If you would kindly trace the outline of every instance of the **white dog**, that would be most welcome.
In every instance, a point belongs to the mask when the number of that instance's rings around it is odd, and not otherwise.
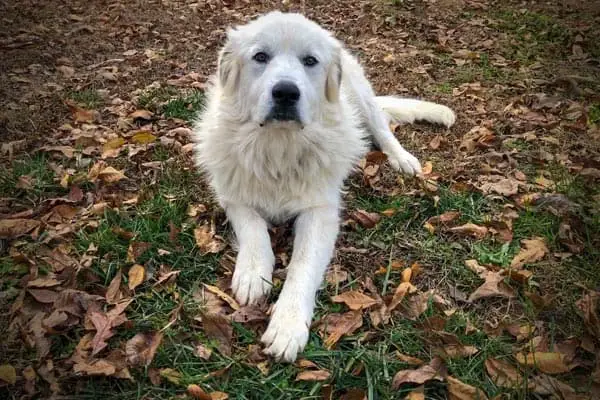
[[[400,145],[388,127],[389,121],[408,122],[423,120],[450,126],[455,122],[455,114],[448,107],[428,102],[388,97],[376,97],[357,60],[324,29],[301,15],[273,12],[228,32],[227,42],[220,53],[217,75],[208,91],[208,103],[195,129],[197,163],[208,173],[210,182],[237,236],[239,249],[231,287],[240,304],[253,304],[269,293],[275,260],[268,232],[269,223],[278,223],[296,216],[294,248],[283,289],[274,307],[268,327],[261,340],[266,346],[265,352],[277,359],[292,362],[307,343],[316,295],[333,252],[338,233],[342,183],[367,149],[367,136],[371,134],[394,168],[408,174],[420,173],[420,162]]]

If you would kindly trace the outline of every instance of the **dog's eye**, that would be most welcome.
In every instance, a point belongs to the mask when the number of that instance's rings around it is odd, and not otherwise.
[[[269,59],[269,57],[266,53],[262,52],[257,52],[253,57],[254,60],[259,63],[267,63]]]
[[[315,57],[311,56],[307,56],[303,58],[302,61],[305,66],[313,66],[317,64],[318,64],[318,60]]]

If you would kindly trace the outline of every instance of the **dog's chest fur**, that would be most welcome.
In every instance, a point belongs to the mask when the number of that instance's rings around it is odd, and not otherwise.
[[[230,203],[247,205],[257,210],[266,218],[274,222],[282,221],[307,208],[329,205],[338,205],[342,183],[365,150],[365,143],[351,113],[348,118],[341,118],[332,124],[312,124],[302,129],[290,131],[275,126],[259,127],[255,123],[237,124],[228,122],[226,118],[212,118],[222,113],[208,113],[196,131],[196,153],[199,164],[209,173],[211,184],[221,204],[225,206]]]

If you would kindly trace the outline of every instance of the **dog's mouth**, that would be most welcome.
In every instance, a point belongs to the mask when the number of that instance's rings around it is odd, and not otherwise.
[[[261,125],[265,125],[267,123],[275,121],[284,122],[295,122],[302,125],[302,122],[297,109],[295,106],[275,106],[271,108],[271,109],[265,120]]]

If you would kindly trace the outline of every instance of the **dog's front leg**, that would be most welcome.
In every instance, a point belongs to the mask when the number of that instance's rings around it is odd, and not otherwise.
[[[255,303],[270,292],[272,275],[275,259],[272,249],[266,221],[254,210],[246,206],[229,204],[225,206],[227,216],[235,232],[239,244],[239,248],[232,280],[232,289],[236,298],[242,305]]]
[[[265,353],[284,361],[293,362],[296,358],[298,353],[303,350],[308,340],[309,330],[315,304],[316,293],[321,283],[327,266],[332,256],[335,243],[339,228],[339,212],[336,206],[309,209],[303,212],[298,217],[295,224],[295,234],[293,254],[288,269],[286,280],[278,300],[274,307],[268,327],[261,339],[266,346]]]

